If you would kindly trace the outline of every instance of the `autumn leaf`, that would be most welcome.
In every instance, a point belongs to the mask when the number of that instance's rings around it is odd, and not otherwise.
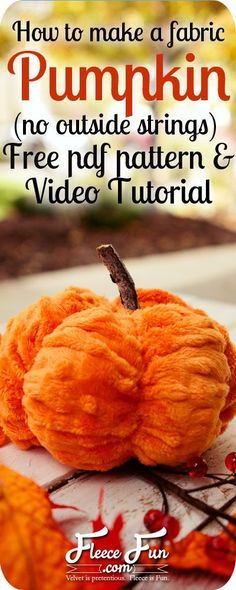
[[[68,581],[66,574],[67,569],[65,556],[68,551],[73,549],[74,545],[67,539],[52,515],[52,510],[56,508],[75,508],[70,506],[54,504],[48,496],[47,492],[32,481],[18,474],[5,466],[0,465],[0,564],[6,578],[13,586],[22,590],[69,590],[93,590],[104,590],[104,576],[98,572],[99,581],[95,583],[90,580],[82,582],[78,581]],[[121,531],[123,527],[123,516],[118,515],[109,531],[108,535],[97,540],[96,549],[119,549],[123,555],[121,539]],[[102,498],[100,498],[98,518],[92,522],[92,527],[95,532],[104,527],[101,511]],[[116,582],[109,582],[109,590],[120,590],[124,585],[119,576]],[[90,557],[89,552],[85,552],[80,561],[80,565],[94,564]],[[109,563],[104,559],[104,568]]]
[[[103,571],[107,565],[116,565],[124,563],[124,550],[121,535],[124,524],[124,520],[122,514],[118,514],[109,530],[108,535],[100,538],[97,540],[96,547],[102,550],[117,550],[121,553],[121,557],[118,559],[103,559]],[[100,493],[99,502],[99,510],[98,517],[94,520],[92,522],[94,532],[102,529],[105,525],[102,514],[103,501],[104,493],[102,488]],[[124,587],[128,580],[122,574],[113,575],[113,578],[118,578],[113,581],[109,581],[109,590],[118,590]],[[96,590],[104,590],[104,584],[108,583],[104,579],[96,583]],[[107,577],[106,572],[103,576]],[[103,577],[102,573],[101,577]]]
[[[129,580],[122,573],[116,572],[114,573],[106,571],[107,566],[117,566],[124,563],[124,550],[121,535],[124,524],[124,520],[122,515],[118,514],[109,529],[108,534],[97,538],[94,542],[95,550],[115,552],[115,550],[121,554],[115,558],[112,557],[108,559],[105,556],[96,560],[91,558],[89,551],[84,551],[79,561],[80,575],[83,571],[87,573],[83,582],[83,590],[103,590],[106,588],[110,590],[120,590],[124,588]],[[102,515],[103,507],[103,501],[104,493],[102,488],[100,494],[98,504],[98,514],[97,518],[91,521],[93,533],[99,531],[106,526]],[[92,566],[92,570],[86,566]]]
[[[18,474],[1,464],[0,466],[0,561],[5,577],[13,586],[22,590],[68,590],[68,583],[66,579],[66,568],[65,553],[74,546],[65,536],[52,516],[52,507],[46,492],[32,481]],[[69,590],[80,590],[83,584],[70,582]]]
[[[170,554],[167,561],[169,566],[174,569],[181,570],[201,570],[222,576],[228,580],[233,572],[235,564],[236,552],[236,542],[231,538],[227,532],[223,532],[217,536],[218,546],[222,545],[223,549],[210,550],[211,546],[212,540],[217,538],[198,531],[192,531],[187,536],[180,540],[171,544],[167,543],[163,546]],[[149,564],[153,568],[157,563],[153,559],[149,559],[144,553],[141,558],[141,563]],[[231,525],[228,528],[235,534],[236,528]],[[160,548],[157,545],[156,549]]]

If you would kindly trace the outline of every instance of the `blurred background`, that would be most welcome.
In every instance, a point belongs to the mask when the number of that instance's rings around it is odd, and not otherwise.
[[[213,144],[223,141],[229,144],[229,153],[235,153],[235,62],[236,54],[235,31],[232,16],[220,2],[118,2],[22,1],[14,4],[6,13],[0,31],[1,88],[0,103],[0,127],[2,144],[14,141],[13,120],[20,110],[26,118],[36,119],[45,118],[52,126],[58,118],[75,119],[85,114],[90,118],[102,112],[107,119],[117,111],[121,119],[124,115],[122,102],[115,104],[108,96],[100,103],[95,103],[92,97],[85,103],[64,101],[58,103],[48,99],[48,89],[44,81],[37,85],[29,103],[21,104],[19,94],[19,79],[6,73],[6,64],[10,55],[26,47],[40,51],[63,73],[64,64],[76,65],[137,63],[152,66],[156,52],[166,52],[166,66],[185,65],[185,51],[194,51],[201,65],[219,64],[225,68],[228,88],[233,98],[228,102],[217,101],[213,81],[209,103],[176,103],[170,98],[162,103],[144,103],[137,92],[134,115],[131,123],[133,131],[130,136],[112,139],[112,149],[125,148],[130,151],[148,149],[153,141],[152,137],[139,135],[134,131],[138,120],[149,115],[160,118],[167,112],[173,118],[202,118],[211,110],[216,118],[218,127],[216,140],[211,143],[203,135],[194,143],[179,135],[160,135],[152,145],[162,145],[164,150],[195,149],[203,151],[206,171],[159,171],[135,172],[131,183],[139,185],[151,178],[154,185],[167,184],[178,184],[184,176],[190,184],[205,182],[205,178],[211,178],[213,205],[182,205],[179,201],[175,205],[131,206],[128,194],[122,207],[117,206],[116,201],[106,189],[105,179],[101,185],[102,196],[96,206],[50,206],[47,201],[41,206],[36,205],[34,197],[24,187],[26,173],[9,171],[9,164],[1,149],[0,162],[0,280],[89,264],[97,262],[95,247],[102,242],[112,242],[123,257],[137,258],[150,255],[171,253],[196,248],[236,243],[236,166],[234,162],[226,171],[217,171],[212,167]],[[123,21],[129,26],[141,26],[148,31],[154,26],[161,26],[166,29],[170,20],[175,19],[183,26],[192,21],[199,26],[207,26],[214,13],[214,26],[224,26],[227,40],[223,45],[219,43],[182,43],[167,51],[165,44],[151,42],[148,38],[142,43],[103,43],[91,45],[86,38],[81,44],[60,42],[55,43],[17,43],[11,25],[16,20],[31,20],[32,26],[64,26],[65,22],[85,29],[92,25],[109,27],[118,25]],[[25,138],[24,149],[42,149],[49,151],[56,147],[62,155],[66,149],[88,150],[93,142],[92,137],[70,136],[59,138],[53,133],[40,138],[29,135]],[[94,184],[94,171],[84,171],[74,175],[73,184]],[[63,169],[57,176],[57,185],[63,178]],[[33,169],[27,171],[27,178],[36,174]],[[112,170],[113,162],[111,157],[109,175],[113,177]],[[98,144],[105,140],[98,137]]]

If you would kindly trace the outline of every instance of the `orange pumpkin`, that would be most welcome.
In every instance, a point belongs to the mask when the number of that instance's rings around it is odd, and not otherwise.
[[[131,278],[111,246],[102,246],[99,251],[120,291],[122,304],[117,300],[112,303],[87,291],[71,289],[54,298],[42,299],[10,322],[2,339],[0,354],[0,425],[8,436],[21,447],[27,448],[33,444],[40,444],[61,462],[82,469],[107,470],[135,457],[145,464],[153,465],[158,464],[176,465],[184,462],[192,455],[203,453],[224,429],[236,411],[236,355],[226,331],[203,312],[192,308],[178,297],[159,290],[140,290],[136,293]]]

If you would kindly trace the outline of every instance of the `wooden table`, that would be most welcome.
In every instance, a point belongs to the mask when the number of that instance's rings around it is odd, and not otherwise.
[[[103,474],[76,472],[54,460],[44,449],[38,448],[27,451],[22,451],[10,443],[0,449],[0,461],[20,473],[28,476],[49,490],[54,502],[73,505],[84,510],[86,514],[82,520],[80,516],[78,528],[78,515],[74,510],[62,509],[53,512],[65,531],[72,539],[76,530],[83,532],[90,530],[90,519],[96,517],[98,513],[98,500],[101,487],[105,491],[103,510],[104,521],[109,528],[118,512],[122,512],[125,519],[125,524],[123,534],[123,542],[127,549],[133,547],[133,534],[139,532],[145,532],[143,517],[146,511],[152,507],[161,508],[161,496],[156,486],[138,476],[128,465],[116,471]],[[223,579],[205,573],[175,574],[171,571],[168,576],[168,590],[183,590],[184,586],[190,590],[215,590],[223,585]],[[236,449],[236,420],[234,420],[226,431],[206,454],[207,459],[211,472],[222,472],[224,468],[224,458],[228,452]],[[222,304],[218,302],[203,300],[192,297],[186,297],[188,301],[197,307],[203,308],[215,318],[228,327],[232,337],[236,342],[236,306]],[[205,518],[203,514],[195,510],[173,496],[169,496],[171,513],[179,518],[182,526],[181,536],[194,528]],[[216,507],[222,506],[233,494],[232,487],[225,485],[220,488],[204,494],[204,501]],[[146,588],[158,590],[163,588],[164,580],[152,582],[141,582],[136,586],[138,590]],[[189,480],[184,483],[181,478],[181,485],[189,485]],[[110,588],[108,583],[105,587]]]

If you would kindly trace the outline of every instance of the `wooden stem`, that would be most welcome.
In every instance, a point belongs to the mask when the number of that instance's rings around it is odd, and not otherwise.
[[[121,301],[124,307],[129,310],[133,311],[139,308],[138,296],[136,291],[134,282],[126,267],[120,258],[113,246],[109,244],[110,245],[102,245],[97,248],[98,255],[101,260],[108,270],[110,274],[112,281],[117,284],[120,295]]]

